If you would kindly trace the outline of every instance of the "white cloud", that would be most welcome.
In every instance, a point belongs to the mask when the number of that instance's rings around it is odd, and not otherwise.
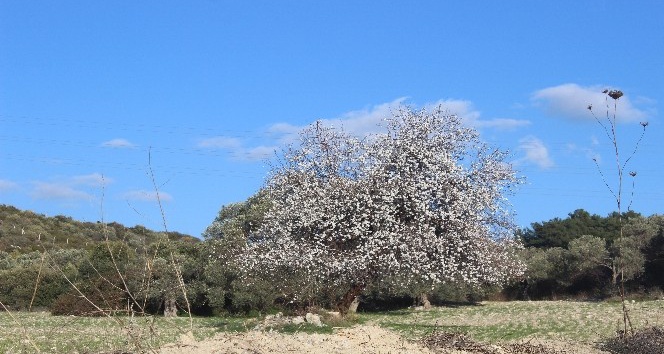
[[[513,130],[522,127],[527,126],[531,124],[531,122],[527,120],[522,120],[507,118],[496,118],[489,120],[478,120],[474,122],[474,126],[478,128],[494,128],[500,130]]]
[[[219,136],[216,137],[200,140],[197,146],[200,148],[227,150],[234,159],[241,160],[247,160],[251,161],[262,160],[266,158],[271,157],[278,148],[277,146],[258,146],[251,148],[245,147],[239,138]],[[290,129],[286,129],[285,124],[274,130],[275,134],[279,136],[279,139],[283,139],[283,134],[291,134]],[[279,145],[284,145],[287,143],[285,142]]]
[[[381,131],[380,125],[383,119],[389,116],[400,107],[404,106],[408,106],[406,97],[402,97],[390,102],[377,105],[369,109],[349,112],[336,119],[327,119],[322,121],[328,125],[341,126],[347,131],[358,136],[363,136],[372,133],[376,133]],[[491,128],[504,130],[517,128],[529,125],[531,121],[503,118],[498,118],[487,120],[480,120],[481,112],[475,109],[471,101],[454,99],[446,99],[424,104],[422,107],[429,111],[433,111],[440,108],[444,111],[458,116],[463,119],[465,123],[476,128]]]
[[[253,148],[247,149],[244,152],[244,157],[245,159],[257,161],[258,160],[264,160],[273,157],[276,151],[280,150],[278,146],[258,146]]]
[[[69,201],[91,200],[95,199],[94,195],[88,191],[90,189],[99,190],[108,184],[113,183],[113,179],[104,176],[98,173],[94,173],[86,175],[79,175],[65,178],[61,178],[50,182],[39,181],[33,182],[33,187],[29,195],[35,199]]]
[[[18,185],[12,181],[0,179],[0,192],[4,192],[11,191],[19,187],[18,186]]]
[[[221,136],[217,136],[211,138],[203,139],[198,142],[197,147],[201,148],[220,149],[235,149],[240,148],[242,144],[240,139],[232,137]]]
[[[93,187],[102,187],[109,184],[113,182],[112,178],[105,177],[101,174],[97,173],[91,173],[93,174],[85,175],[75,176],[70,179],[71,184],[78,185],[83,185]]]
[[[560,85],[546,88],[537,91],[532,95],[532,99],[536,105],[541,107],[550,115],[577,119],[594,120],[593,115],[588,111],[587,107],[591,104],[596,116],[601,119],[606,116],[607,106],[606,95],[601,92],[605,89],[600,86],[593,86],[583,87],[573,83]],[[626,122],[644,120],[648,117],[647,112],[637,108],[631,103],[629,96],[625,95],[618,100],[616,116],[619,122]],[[609,113],[613,114],[614,99],[609,98]]]
[[[137,146],[136,145],[125,139],[120,138],[116,138],[102,143],[101,145],[102,147],[111,148],[134,148]]]
[[[287,123],[276,123],[271,126],[268,130],[269,133],[296,133],[302,128],[298,126],[297,126]]]
[[[542,169],[547,169],[554,166],[554,161],[550,158],[548,150],[541,140],[533,136],[528,136],[519,140],[519,149],[526,155],[515,162],[520,163],[531,163],[536,165]]]
[[[364,109],[347,112],[336,118],[331,118],[319,119],[324,126],[341,127],[347,133],[358,136],[365,136],[369,134],[381,132],[382,130],[381,124],[384,118],[391,115],[397,109],[404,104],[406,98],[402,97],[389,102],[380,104]],[[297,126],[282,122],[274,124],[266,130],[280,145],[285,145],[297,142],[300,132],[307,126]],[[270,149],[275,149],[271,146]]]
[[[581,147],[577,145],[569,142],[566,146],[567,153],[577,156],[580,154],[582,154],[590,160],[594,160],[596,163],[601,164],[602,160],[601,156],[594,148],[600,145],[599,140],[595,136],[591,136],[590,141],[590,147]]]
[[[340,126],[348,133],[359,136],[364,136],[382,131],[381,124],[384,118],[389,116],[397,109],[404,104],[407,98],[403,97],[387,103],[379,104],[367,109],[352,111],[346,113],[337,118],[329,119],[323,119],[322,121],[325,125],[332,126]]]
[[[440,100],[433,103],[427,104],[423,107],[430,111],[431,111],[439,107],[445,110],[451,114],[457,115],[464,120],[466,124],[476,126],[481,116],[481,112],[475,109],[471,101],[463,100],[450,99],[448,100]]]
[[[252,161],[261,160],[272,157],[275,151],[289,144],[296,144],[299,139],[299,134],[305,127],[282,122],[271,125],[266,130],[267,140],[264,144],[252,147],[248,147],[246,142],[238,138],[221,136],[200,140],[197,145],[200,148],[223,149],[228,150],[233,157],[240,160],[248,160]],[[361,137],[371,134],[380,133],[384,131],[382,124],[384,119],[390,116],[401,107],[408,106],[406,97],[401,97],[389,102],[376,105],[364,109],[347,112],[335,118],[320,119],[325,126],[340,127],[347,133]],[[433,102],[420,106],[430,111],[439,109],[458,116],[462,118],[466,124],[479,128],[488,128],[505,130],[519,128],[530,124],[530,121],[504,118],[499,118],[488,120],[480,120],[480,112],[475,109],[470,101],[464,100],[448,99]]]
[[[385,118],[390,116],[401,107],[408,106],[406,97],[402,97],[389,102],[376,105],[364,109],[346,112],[335,118],[331,118],[319,119],[325,126],[342,127],[344,131],[353,135],[360,136],[365,136],[370,134],[379,133],[383,131],[382,123]],[[474,110],[470,101],[458,100],[440,100],[435,102],[425,104],[423,108],[431,111],[440,107],[451,114],[455,114],[461,117],[469,124],[474,124],[479,118],[480,113]],[[286,123],[278,123],[269,127],[267,131],[279,144],[284,145],[298,141],[298,133],[306,127],[304,126],[297,126]],[[486,126],[496,126],[501,125],[493,123]]]
[[[298,140],[299,132],[305,127],[301,126],[297,126],[287,123],[278,123],[274,124],[267,129],[267,134],[273,139],[275,139],[278,145],[286,145],[294,143]]]
[[[34,187],[30,194],[32,198],[36,199],[49,200],[71,201],[86,200],[91,200],[95,198],[92,195],[82,190],[78,190],[71,186],[66,184],[60,183],[38,182],[34,182]]]
[[[151,202],[155,202],[159,200],[163,202],[168,202],[173,200],[173,197],[169,194],[165,192],[160,191],[158,194],[154,191],[142,190],[132,190],[134,191],[129,191],[123,194],[123,198],[128,200],[137,201]]]

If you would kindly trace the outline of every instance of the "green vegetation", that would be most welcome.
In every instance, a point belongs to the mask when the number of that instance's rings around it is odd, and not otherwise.
[[[167,233],[151,231],[142,226],[128,228],[116,223],[83,223],[64,216],[48,217],[0,204],[0,302],[9,309],[19,310],[50,309],[54,314],[103,315],[107,312],[128,311],[153,313],[160,312],[166,299],[179,300],[170,264],[170,255],[174,254],[182,273],[186,275],[186,288],[197,296],[204,287],[199,279],[202,269],[200,257],[202,247],[199,240],[193,237],[174,232]],[[204,299],[199,295],[194,300],[195,311],[205,311]]]
[[[620,326],[621,306],[619,302],[540,301],[535,302],[484,302],[480,304],[454,307],[438,307],[428,311],[402,311],[396,316],[391,313],[374,313],[361,315],[367,320],[397,330],[409,338],[420,338],[434,330],[467,333],[476,340],[489,342],[514,341],[532,338],[556,340],[584,343],[589,343],[612,336]],[[664,326],[664,301],[643,301],[634,304],[631,314],[636,324]]]
[[[269,311],[301,312],[312,306],[331,308],[335,289],[325,289],[305,302],[286,301],[269,280],[242,278],[242,270],[236,262],[246,242],[260,242],[256,233],[270,204],[266,193],[262,191],[244,202],[223,207],[205,234],[205,241],[174,233],[166,234],[148,230],[140,226],[128,228],[118,224],[81,223],[64,216],[49,217],[3,205],[0,208],[0,261],[0,302],[14,310],[47,309],[56,314],[102,314],[72,289],[72,283],[105,311],[126,311],[129,292],[140,306],[132,308],[135,313],[162,314],[167,299],[173,299],[180,310],[186,307],[170,264],[170,251],[174,252],[195,315],[265,313]],[[504,287],[447,283],[427,291],[428,300],[433,304],[474,302],[486,299],[609,299],[616,296],[617,262],[624,256],[628,292],[632,298],[656,298],[663,295],[664,281],[664,216],[643,217],[633,211],[623,216],[627,220],[622,247],[618,247],[616,214],[603,217],[577,209],[566,218],[537,223],[519,233],[525,247],[520,255],[528,266],[524,279]],[[376,311],[406,307],[421,301],[422,289],[399,286],[400,279],[385,279],[381,282],[369,285],[361,298],[359,310]],[[560,245],[552,241],[565,239],[565,243]],[[37,229],[42,230],[41,236],[33,234]]]
[[[141,250],[147,246],[162,241],[165,233],[150,230],[140,225],[132,227],[127,227],[115,222],[104,224],[100,223],[82,222],[74,220],[70,217],[61,215],[50,217],[30,211],[22,211],[12,206],[0,204],[0,252],[24,254],[35,251],[40,252],[46,249],[82,249],[91,250],[97,245],[106,241],[120,241],[127,244],[129,248]],[[176,232],[167,233],[169,240],[194,243],[198,242],[197,238]]]
[[[180,335],[189,331],[189,319],[182,317],[171,318],[157,317],[119,317],[115,318],[97,317],[52,316],[45,312],[13,312],[9,314],[3,311],[0,315],[0,353],[35,352],[35,345],[40,351],[49,353],[100,352],[109,352],[119,350],[134,350],[138,347],[145,349],[156,348],[165,344],[177,341]],[[256,319],[238,317],[218,318],[200,318],[195,318],[192,334],[198,340],[207,338],[219,331],[244,331],[255,326]]]
[[[626,291],[630,296],[660,296],[664,287],[664,217],[657,215],[646,217],[634,212],[629,212],[622,215],[623,223],[622,238],[617,237],[621,233],[617,213],[612,213],[606,217],[590,214],[580,208],[569,215],[567,219],[556,218],[542,223],[533,223],[531,228],[522,230],[520,234],[525,247],[522,255],[528,267],[525,278],[520,284],[512,285],[507,292],[507,298],[528,299],[585,298],[598,299],[609,298],[617,294],[620,271],[619,266],[622,260]]]

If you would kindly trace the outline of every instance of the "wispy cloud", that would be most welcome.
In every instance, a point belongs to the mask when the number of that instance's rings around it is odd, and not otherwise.
[[[437,101],[424,104],[421,107],[429,111],[432,111],[439,108],[451,114],[459,116],[465,123],[478,129],[487,128],[503,130],[511,130],[529,125],[531,121],[506,118],[497,118],[486,120],[481,119],[481,112],[476,109],[471,101],[454,99],[442,99]],[[390,102],[381,104],[368,109],[346,113],[339,118],[326,120],[322,120],[326,123],[343,126],[345,130],[357,135],[363,136],[372,133],[380,132],[380,128],[382,120],[391,115],[397,108],[408,105],[406,96]]]
[[[134,191],[129,191],[123,194],[123,198],[127,200],[136,201],[151,202],[155,202],[159,200],[162,202],[168,202],[173,200],[173,197],[169,193],[160,191],[158,194],[154,191],[142,190],[132,190]]]
[[[527,120],[522,120],[507,118],[494,118],[496,119],[484,120],[478,120],[473,123],[478,128],[492,128],[500,130],[514,130],[523,127],[528,126],[532,123]]]
[[[221,136],[211,137],[211,138],[202,139],[195,145],[199,148],[211,150],[226,150],[233,159],[238,160],[244,160],[251,161],[262,160],[272,155],[274,150],[278,148],[275,146],[259,146],[251,148],[244,145],[242,140],[235,137]]]
[[[221,149],[229,151],[231,156],[237,159],[254,161],[269,158],[282,147],[292,143],[296,143],[299,139],[299,134],[305,127],[282,122],[269,126],[264,133],[267,139],[263,144],[252,147],[241,139],[233,137],[221,136],[199,140],[197,144],[198,148]],[[382,103],[362,109],[342,113],[339,117],[320,119],[325,126],[342,127],[345,132],[359,137],[363,137],[372,134],[384,132],[383,122],[385,118],[390,116],[401,107],[408,106],[407,97],[400,97],[390,102]],[[531,124],[526,120],[500,118],[485,120],[480,119],[480,112],[473,107],[472,102],[465,100],[447,99],[428,103],[418,107],[431,111],[440,108],[450,114],[459,115],[468,125],[479,128],[506,130],[512,130]]]
[[[284,146],[296,142],[298,139],[299,133],[305,126],[298,126],[287,123],[277,123],[270,126],[267,130],[267,135],[271,138],[275,140],[276,145]]]
[[[134,148],[137,146],[136,145],[125,139],[121,138],[116,138],[102,143],[101,146],[107,148]]]
[[[12,191],[18,188],[18,184],[8,180],[0,179],[0,192],[5,192]]]
[[[242,146],[241,140],[233,137],[219,136],[203,139],[202,139],[197,143],[197,147],[201,148],[222,149],[236,149]]]
[[[364,136],[382,131],[381,122],[393,112],[401,106],[405,104],[407,97],[402,97],[396,99],[391,102],[384,103],[360,110],[352,111],[342,114],[340,117],[328,119],[321,119],[325,125],[343,127],[345,131],[351,134],[359,136]]]
[[[389,102],[368,107],[363,109],[351,111],[341,114],[339,117],[319,119],[325,126],[338,127],[342,128],[346,132],[353,135],[362,137],[370,134],[382,132],[384,129],[382,125],[383,120],[405,104],[407,99],[406,97],[401,97]],[[268,134],[273,137],[280,146],[297,142],[299,138],[299,133],[307,126],[297,126],[282,122],[274,124],[267,129]]]
[[[476,109],[471,101],[467,100],[451,99],[439,100],[435,102],[426,104],[423,106],[428,110],[432,110],[440,107],[450,113],[458,116],[464,120],[466,124],[476,126],[477,122],[480,120],[481,112]]]
[[[251,148],[244,151],[244,158],[251,160],[264,160],[274,156],[275,152],[279,150],[279,146],[256,146],[258,147]]]
[[[606,114],[607,106],[606,96],[601,92],[606,88],[601,86],[590,86],[584,87],[573,83],[569,83],[537,90],[531,97],[536,106],[543,108],[547,113],[553,116],[563,117],[576,119],[593,120],[593,116],[586,108],[592,104],[593,110],[598,117],[602,117]],[[619,99],[617,107],[617,121],[624,122],[644,120],[650,115],[644,110],[639,109],[633,105],[627,94]],[[613,100],[609,99],[609,109],[611,113],[613,109]]]
[[[266,129],[265,134],[268,139],[267,144],[250,147],[238,138],[221,136],[202,140],[197,143],[198,148],[221,149],[229,151],[231,156],[237,159],[254,161],[259,160],[264,160],[273,156],[276,151],[289,144],[296,143],[299,139],[299,133],[306,127],[281,122],[271,125]],[[370,134],[379,133],[384,130],[382,123],[385,118],[391,115],[400,107],[406,104],[407,97],[401,97],[392,101],[345,113],[338,117],[321,119],[322,123],[327,126],[342,127],[347,133],[362,137]],[[470,101],[442,100],[425,105],[426,108],[431,109],[441,106],[452,114],[456,114],[474,121],[479,117],[479,112],[472,111]]]
[[[573,143],[568,143],[566,146],[566,152],[572,155],[577,156],[582,154],[590,160],[594,160],[596,163],[601,164],[602,160],[601,154],[594,149],[600,145],[600,143],[596,136],[590,136],[590,147],[579,146]]]
[[[74,185],[81,185],[93,187],[102,187],[109,184],[114,183],[113,179],[106,177],[99,173],[91,173],[93,174],[75,176],[70,179],[70,183]]]
[[[519,140],[519,144],[518,149],[526,155],[515,162],[518,163],[530,163],[535,165],[542,169],[548,169],[554,166],[554,163],[550,156],[547,148],[541,140],[533,136],[528,136]]]
[[[98,173],[94,173],[86,175],[80,175],[64,178],[60,178],[55,181],[39,181],[33,182],[33,187],[29,195],[35,199],[66,201],[70,201],[91,200],[95,198],[93,194],[87,189],[100,189],[109,184],[113,183],[113,179],[104,176]]]
[[[73,201],[90,200],[94,199],[93,195],[84,191],[76,189],[70,185],[60,183],[40,182],[34,182],[34,187],[30,193],[31,197],[35,199],[48,200],[68,201],[69,202]]]

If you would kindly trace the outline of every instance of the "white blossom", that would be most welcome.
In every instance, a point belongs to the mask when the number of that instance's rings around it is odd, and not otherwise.
[[[308,291],[315,286],[363,287],[373,280],[396,274],[406,281],[437,283],[462,280],[471,283],[500,283],[523,272],[523,266],[513,254],[517,245],[510,237],[513,227],[505,196],[520,181],[511,166],[504,161],[506,153],[483,144],[476,131],[463,125],[460,118],[441,111],[414,111],[403,108],[385,120],[386,133],[361,139],[345,134],[342,129],[325,127],[317,123],[302,131],[300,146],[290,146],[271,173],[267,187],[272,203],[260,232],[260,241],[250,244],[245,255],[245,265],[249,270],[268,274],[276,283],[296,274],[309,285],[300,289],[289,289],[297,296],[298,291]]]

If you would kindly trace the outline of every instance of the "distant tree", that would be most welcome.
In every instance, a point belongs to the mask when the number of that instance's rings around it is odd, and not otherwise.
[[[277,296],[272,286],[272,281],[255,278],[250,281],[242,282],[238,281],[241,271],[238,262],[238,258],[245,248],[248,242],[255,238],[258,230],[262,227],[264,217],[271,204],[266,191],[261,190],[245,201],[226,205],[222,207],[212,223],[206,229],[203,234],[205,240],[205,250],[207,257],[204,273],[207,284],[207,295],[210,306],[217,312],[227,310],[241,312],[248,312],[252,310],[263,310],[270,306]]]
[[[526,265],[526,270],[524,275],[523,292],[520,296],[529,299],[532,297],[539,298],[556,298],[559,294],[564,294],[566,289],[572,284],[572,268],[570,256],[570,252],[566,249],[559,247],[541,248],[531,247],[523,249],[520,253],[522,258]]]
[[[612,283],[616,285],[618,270],[616,258],[612,256],[607,247],[607,241],[601,238],[590,235],[584,235],[571,241],[568,246],[571,259],[572,266],[570,277],[579,277],[579,275],[593,273],[596,269],[607,270],[611,272],[612,278]]]
[[[664,291],[664,215],[654,215],[648,219],[654,231],[653,236],[646,244],[644,248],[645,265],[644,266],[644,279],[647,285],[654,288],[658,288]]]
[[[265,215],[271,204],[266,192],[263,189],[243,202],[229,204],[222,207],[217,216],[212,223],[203,233],[203,237],[207,240],[214,239],[229,239],[231,238],[245,241],[253,236],[256,232],[262,226]]]
[[[519,181],[510,165],[505,161],[506,153],[480,143],[477,132],[463,126],[460,118],[438,110],[431,112],[402,109],[386,120],[385,133],[360,140],[334,128],[325,127],[319,122],[302,131],[300,144],[285,151],[283,160],[273,170],[267,188],[272,205],[255,240],[250,242],[244,263],[249,270],[266,274],[277,284],[290,284],[282,291],[298,296],[309,290],[333,285],[344,292],[336,302],[343,313],[372,281],[388,275],[409,275],[405,279],[432,285],[447,281],[461,281],[469,283],[499,283],[523,272],[522,264],[516,260],[509,237],[512,233],[511,217],[503,203],[505,193]]]
[[[620,229],[620,219],[625,220],[637,219],[642,215],[633,211],[628,211],[619,215],[615,212],[610,213],[607,217],[603,217],[595,214],[591,214],[582,209],[578,209],[568,215],[566,219],[555,218],[548,221],[532,223],[530,228],[520,230],[519,235],[526,247],[541,247],[545,248],[554,247],[558,247],[567,248],[571,241],[584,235],[591,235],[602,239],[611,244],[618,237]]]

